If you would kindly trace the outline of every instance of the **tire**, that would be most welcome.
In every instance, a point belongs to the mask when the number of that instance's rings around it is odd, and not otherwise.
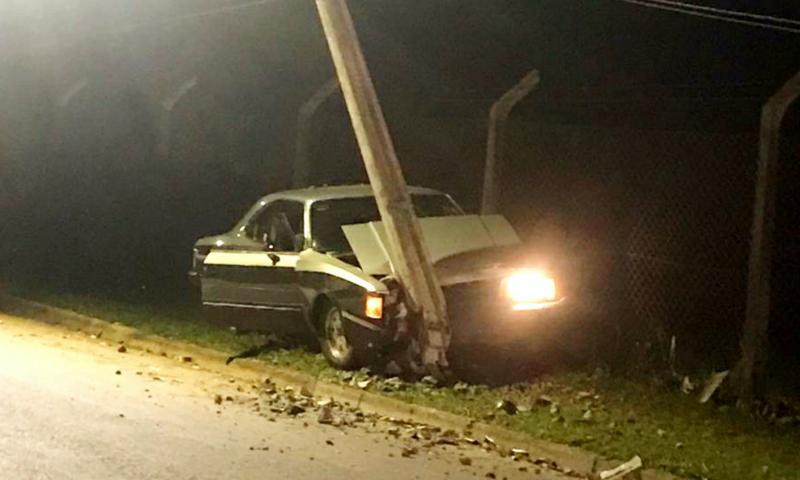
[[[338,306],[327,302],[320,310],[318,321],[319,329],[319,340],[321,351],[329,363],[336,368],[346,370],[356,369],[362,366],[360,350],[347,336],[344,326],[344,320],[341,311]]]

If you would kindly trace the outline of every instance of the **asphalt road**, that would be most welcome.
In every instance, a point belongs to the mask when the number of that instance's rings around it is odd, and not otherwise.
[[[247,407],[253,399],[253,386],[203,370],[202,366],[139,351],[118,352],[118,346],[85,335],[0,315],[0,479],[279,479],[324,479],[509,478],[559,479],[554,473],[523,465],[468,445],[432,447],[408,457],[400,455],[406,440],[361,428],[343,428],[319,424],[314,417],[264,416]],[[215,395],[231,399],[216,404]],[[464,457],[469,458],[471,465],[461,464]]]

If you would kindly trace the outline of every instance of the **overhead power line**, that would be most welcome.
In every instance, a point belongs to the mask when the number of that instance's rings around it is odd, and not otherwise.
[[[223,14],[229,14],[264,5],[271,3],[275,3],[276,0],[257,0],[243,3],[242,3],[167,17],[162,19],[145,22],[133,23],[106,30],[98,31],[61,39],[34,46],[31,50],[46,51],[54,49],[62,49],[67,46],[73,45],[82,41],[99,37],[131,33],[144,28],[163,26]]]
[[[707,13],[685,7],[680,7],[662,3],[655,3],[655,1],[664,1],[662,0],[654,0],[650,1],[644,0],[620,0],[623,2],[640,6],[693,16],[711,19],[761,28],[792,33],[800,33],[800,28],[797,28],[769,23],[763,21],[749,20],[728,15],[724,15],[716,13]],[[793,20],[783,19],[789,22],[793,22]]]
[[[776,23],[782,23],[800,26],[800,20],[786,18],[768,15],[751,13],[734,10],[711,7],[673,0],[649,0],[650,3],[656,3],[671,6],[690,9],[699,11],[710,12],[716,14],[726,15],[735,17],[739,17]]]
[[[275,0],[258,0],[249,2],[225,6],[186,14],[178,15],[155,21],[128,25],[122,28],[123,31],[130,31],[145,27],[164,25],[179,22],[221,14],[232,13],[238,11],[271,3],[275,3]]]

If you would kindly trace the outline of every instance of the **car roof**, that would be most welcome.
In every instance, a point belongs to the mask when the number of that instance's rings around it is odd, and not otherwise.
[[[342,198],[367,197],[374,195],[371,185],[367,184],[351,185],[323,186],[277,192],[263,197],[262,201],[266,202],[281,199],[291,200],[303,202],[310,202]],[[442,192],[432,189],[421,187],[409,186],[408,190],[410,194],[420,195],[429,194],[435,194],[442,195]]]

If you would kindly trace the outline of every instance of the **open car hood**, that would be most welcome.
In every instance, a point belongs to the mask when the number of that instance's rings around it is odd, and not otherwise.
[[[456,216],[423,218],[419,220],[424,240],[432,261],[436,265],[444,260],[466,252],[475,252],[481,250],[518,245],[520,241],[514,229],[502,215],[461,215]],[[343,230],[363,271],[369,275],[380,276],[392,273],[388,252],[389,248],[386,231],[382,221],[362,224],[343,226]],[[440,281],[448,283],[445,278],[441,278],[443,272],[439,272]]]

